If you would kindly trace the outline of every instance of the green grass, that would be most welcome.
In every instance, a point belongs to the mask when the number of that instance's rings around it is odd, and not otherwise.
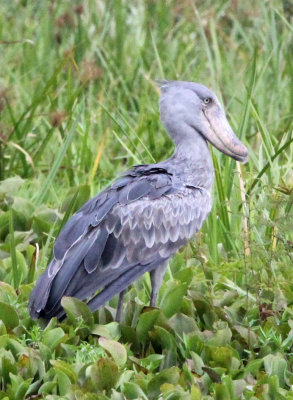
[[[89,399],[259,399],[264,400],[293,399],[293,269],[293,206],[293,5],[292,0],[247,2],[229,1],[110,1],[62,2],[25,0],[15,1],[2,0],[0,7],[0,380],[0,399]],[[213,191],[214,207],[201,232],[171,263],[159,295],[159,309],[142,308],[148,303],[150,284],[148,277],[141,278],[127,293],[121,325],[112,321],[117,298],[92,315],[84,305],[67,298],[65,305],[69,317],[62,325],[53,319],[47,327],[29,318],[27,307],[28,297],[36,279],[48,263],[54,240],[67,218],[89,198],[111,182],[117,174],[134,164],[159,161],[171,155],[173,146],[159,121],[157,89],[153,82],[161,78],[197,81],[211,87],[223,102],[231,125],[250,150],[250,163],[237,169],[235,162],[213,149],[216,177]]]

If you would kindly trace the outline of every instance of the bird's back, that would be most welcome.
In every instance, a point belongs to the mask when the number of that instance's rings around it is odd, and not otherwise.
[[[62,317],[64,312],[60,303],[63,296],[72,296],[83,300],[87,299],[101,289],[100,301],[94,303],[100,305],[124,289],[145,272],[152,270],[172,256],[194,233],[200,229],[211,208],[211,197],[208,189],[194,184],[190,180],[178,177],[172,168],[168,168],[165,163],[156,164],[137,166],[127,172],[111,186],[86,203],[78,212],[71,217],[62,230],[54,245],[54,257],[45,271],[39,279],[31,295],[29,306],[32,317],[42,317],[49,318],[53,316]]]

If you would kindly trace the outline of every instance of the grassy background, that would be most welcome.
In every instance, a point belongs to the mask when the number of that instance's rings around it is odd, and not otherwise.
[[[92,1],[2,1],[0,7],[0,279],[0,390],[0,399],[46,398],[91,399],[186,399],[292,399],[293,289],[292,283],[293,237],[292,227],[293,175],[292,117],[293,101],[293,6],[292,0],[247,2],[229,1]],[[241,167],[217,151],[213,151],[216,174],[213,210],[200,234],[172,262],[159,295],[160,310],[141,309],[148,301],[150,286],[148,277],[144,277],[128,291],[124,308],[124,316],[120,325],[112,322],[117,299],[93,315],[81,304],[68,299],[66,305],[71,319],[60,325],[54,319],[45,330],[41,323],[31,321],[26,308],[28,296],[36,278],[47,264],[54,240],[65,220],[85,201],[111,182],[117,174],[133,164],[160,161],[172,154],[173,146],[159,121],[158,92],[152,80],[161,78],[198,81],[213,89],[225,105],[231,125],[250,150],[250,163]]]

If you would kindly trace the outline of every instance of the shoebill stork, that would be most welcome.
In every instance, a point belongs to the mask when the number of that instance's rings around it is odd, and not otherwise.
[[[248,150],[235,135],[215,94],[210,90],[201,84],[181,81],[163,81],[158,83],[161,89],[160,104],[160,114],[162,122],[175,145],[175,151],[171,158],[158,163],[135,166],[123,174],[109,187],[90,200],[69,219],[56,240],[54,247],[54,256],[44,273],[40,277],[31,294],[29,304],[30,313],[33,318],[41,317],[48,319],[54,316],[61,320],[65,314],[60,302],[63,296],[71,296],[86,301],[91,310],[96,310],[115,295],[120,294],[116,317],[119,321],[124,292],[131,284],[146,272],[150,273],[152,288],[150,305],[155,306],[157,296],[169,260],[201,227],[212,207],[211,188],[214,176],[213,165],[208,142],[223,153],[243,163],[248,160]]]

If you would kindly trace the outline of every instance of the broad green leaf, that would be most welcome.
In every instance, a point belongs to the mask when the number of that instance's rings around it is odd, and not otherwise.
[[[199,387],[195,385],[192,385],[191,388],[190,394],[191,400],[201,400],[202,398],[201,392]]]
[[[0,301],[7,303],[11,302],[10,301],[10,296],[14,298],[18,297],[17,296],[17,295],[14,288],[12,286],[5,282],[0,281]]]
[[[230,369],[232,364],[233,351],[229,348],[220,346],[221,347],[209,347],[209,352],[213,361],[211,361],[211,365],[214,367],[221,367],[225,368]]]
[[[285,383],[285,376],[287,369],[287,363],[283,356],[279,353],[275,355],[271,354],[270,354],[264,357],[264,368],[267,373],[271,376],[277,375],[276,376],[278,377],[279,383],[281,387],[284,387]]]
[[[90,329],[93,327],[94,323],[94,319],[92,313],[87,305],[79,299],[71,297],[63,297],[61,301],[61,305],[65,310],[70,321],[75,321],[77,317],[82,317],[85,323],[89,328]]]
[[[166,289],[160,302],[160,306],[165,316],[169,318],[177,312],[179,312],[181,307],[181,303],[184,295],[186,294],[187,288],[187,284],[185,283],[180,282],[176,281],[171,281],[173,282],[170,282],[167,289]]]
[[[127,399],[131,399],[135,400],[140,399],[148,400],[148,398],[141,388],[136,384],[132,382],[125,382],[123,385],[122,389],[122,393],[124,393]]]
[[[57,382],[55,381],[51,381],[47,382],[44,382],[46,383],[42,384],[38,391],[38,394],[49,394],[53,392],[53,391],[57,386]]]
[[[11,337],[8,339],[7,346],[7,347],[12,353],[16,359],[21,355],[27,354],[28,353],[28,349],[27,348],[23,343],[16,340]]]
[[[217,329],[215,335],[214,335],[209,339],[207,341],[208,344],[214,346],[221,346],[228,345],[231,343],[232,333],[227,323],[226,322],[222,322],[221,324],[217,326]]]
[[[151,371],[152,371],[159,367],[161,363],[164,358],[164,355],[158,354],[150,354],[150,355],[144,358],[138,360],[139,364],[148,369]]]
[[[62,360],[51,360],[50,362],[54,369],[62,372],[67,375],[71,382],[73,384],[77,382],[77,375],[73,369],[69,364]]]
[[[126,363],[127,359],[127,352],[124,346],[118,342],[108,339],[101,337],[99,339],[99,343],[103,348],[109,352],[118,366],[121,367]]]
[[[214,399],[217,400],[233,400],[233,399],[230,394],[228,388],[224,385],[220,383],[214,383],[213,385],[215,393],[215,395]]]
[[[23,185],[24,181],[23,179],[18,176],[13,176],[15,177],[8,178],[0,182],[0,198],[5,195],[6,196],[10,196],[16,194],[17,194],[21,186]]]
[[[11,352],[6,350],[2,348],[0,348],[0,375],[4,383],[7,384],[10,380],[10,373],[14,374],[15,376],[17,373],[17,368],[15,362],[15,360]]]
[[[22,400],[24,399],[26,394],[33,379],[33,378],[29,379],[28,379],[22,382],[18,387],[15,394],[15,400]]]
[[[162,371],[152,378],[149,382],[147,387],[148,393],[149,398],[154,399],[158,399],[161,391],[161,387],[164,383],[168,383],[174,385],[178,383],[180,375],[179,374],[179,369],[176,367],[172,367]]]
[[[12,330],[13,329],[19,324],[19,320],[18,315],[14,308],[8,304],[1,302],[0,303],[0,320],[2,320],[7,328]]]
[[[91,334],[102,336],[108,339],[119,340],[121,336],[121,331],[119,323],[115,322],[111,322],[111,323],[105,325],[95,324],[91,330]]]
[[[118,381],[120,375],[119,370],[117,365],[114,361],[109,358],[100,358],[96,364],[89,367],[89,375],[93,384],[97,388],[102,391],[104,390],[108,391],[115,387],[115,386]]]
[[[176,352],[176,341],[173,335],[165,329],[159,326],[155,326],[153,330],[153,331],[150,332],[150,336],[152,339],[152,341],[159,343],[162,347],[164,349],[173,350],[175,354]]]
[[[0,337],[7,334],[7,331],[4,323],[1,319],[0,321]],[[1,343],[0,345],[1,347]]]
[[[147,343],[146,342],[149,337],[149,333],[153,328],[160,314],[160,310],[154,309],[153,310],[145,312],[140,315],[136,330],[139,340],[143,343]]]
[[[42,341],[43,344],[52,350],[54,350],[57,346],[57,345],[61,343],[65,335],[64,330],[63,332],[62,328],[58,327],[58,328],[51,329],[49,330],[45,330],[43,334]]]
[[[177,335],[183,337],[183,334],[186,334],[195,332],[199,332],[199,329],[194,319],[194,318],[189,317],[181,313],[177,313],[171,317],[169,321],[169,324]]]
[[[236,329],[243,339],[252,347],[256,346],[258,343],[257,337],[255,333],[252,330],[247,328],[240,325],[234,325],[234,329]]]
[[[174,274],[174,279],[181,282],[182,283],[187,285],[188,286],[189,286],[191,282],[194,275],[194,268],[192,267],[188,267],[190,268],[184,268],[180,270]]]
[[[199,355],[192,351],[191,350],[191,354],[194,365],[194,369],[197,374],[202,375],[203,375],[204,371],[203,373],[202,367],[204,367],[204,363],[202,359]]]
[[[247,366],[245,367],[245,371],[250,372],[255,375],[260,369],[262,366],[264,362],[264,360],[262,359],[257,359],[249,362]]]
[[[71,387],[71,383],[70,379],[67,374],[60,370],[56,370],[55,374],[56,373],[58,385],[58,390],[61,396],[66,396],[69,391],[70,385]]]

